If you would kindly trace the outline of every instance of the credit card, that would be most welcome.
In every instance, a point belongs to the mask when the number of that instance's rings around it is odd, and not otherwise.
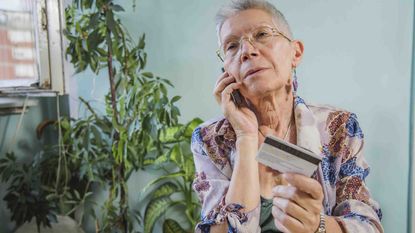
[[[273,136],[267,136],[263,144],[262,144],[256,157],[257,161],[269,167],[282,173],[295,173],[302,174],[309,177],[316,171],[321,160],[319,156],[312,152],[296,145],[289,143],[278,138]]]

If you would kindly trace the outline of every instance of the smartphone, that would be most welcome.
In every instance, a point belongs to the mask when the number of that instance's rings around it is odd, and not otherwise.
[[[245,106],[244,99],[244,97],[240,94],[239,90],[236,90],[231,93],[232,100],[238,108]]]
[[[241,94],[239,90],[236,90],[231,93],[232,100],[238,108],[242,107],[247,106],[245,99]],[[225,71],[223,67],[221,68],[222,72],[226,72]]]

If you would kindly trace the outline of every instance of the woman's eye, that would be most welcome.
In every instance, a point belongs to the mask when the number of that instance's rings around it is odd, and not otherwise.
[[[232,50],[236,48],[237,48],[237,44],[235,43],[231,43],[226,46],[226,51]]]
[[[256,39],[257,37],[258,39],[268,37],[270,34],[268,32],[262,31],[260,33],[259,31],[256,35]]]

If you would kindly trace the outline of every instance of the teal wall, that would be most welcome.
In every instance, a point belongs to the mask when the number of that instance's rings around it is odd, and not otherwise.
[[[305,40],[306,48],[306,54],[303,65],[300,69],[300,76],[304,79],[301,83],[303,95],[318,102],[325,102],[346,108],[357,113],[363,130],[365,134],[365,151],[366,157],[372,169],[367,181],[373,195],[380,203],[383,209],[384,216],[382,221],[386,232],[406,232],[407,215],[409,151],[409,115],[413,22],[413,1],[349,1],[345,2],[333,1],[328,4],[321,1],[314,2],[301,10],[293,10],[293,17],[297,14],[302,15],[308,22],[303,31],[298,31],[297,35]],[[302,24],[300,19],[297,24]]]
[[[354,0],[349,1],[297,0],[295,1],[272,1],[286,16],[294,32],[295,37],[303,40],[305,47],[305,57],[298,70],[300,93],[307,101],[331,104],[357,113],[366,139],[366,157],[372,168],[371,173],[367,181],[373,195],[383,208],[385,232],[406,232],[407,219],[409,134],[409,115],[410,81],[413,22],[413,0],[396,1]],[[169,93],[184,96],[179,104],[184,122],[196,116],[206,119],[222,114],[211,94],[221,66],[216,57],[217,42],[214,21],[214,15],[224,0],[195,1],[191,0],[137,0],[137,10],[132,10],[132,1],[119,0],[127,11],[122,14],[122,19],[135,39],[144,31],[146,34],[148,61],[147,70],[172,81],[175,86]],[[71,78],[71,112],[83,114],[83,109],[78,107],[77,96],[82,96],[92,101],[103,110],[103,97],[107,90],[108,82],[104,74],[93,80],[92,73],[86,72]],[[24,133],[18,142],[30,145],[27,152],[39,149],[37,139],[31,134],[38,123],[48,115],[47,111],[54,112],[52,103],[46,106],[33,107],[26,115]],[[16,116],[0,117],[0,126],[3,138],[9,138],[17,122]],[[8,213],[0,200],[0,232],[6,232],[12,227],[6,219]],[[129,189],[136,193],[149,178],[135,177],[130,183],[134,185]],[[4,186],[0,186],[0,195],[4,193]],[[2,146],[8,141],[0,139]],[[134,204],[136,197],[130,196]]]
[[[386,232],[406,232],[407,217],[409,142],[409,111],[413,21],[413,0],[401,1],[389,0],[379,1],[373,0],[331,1],[315,0],[277,1],[273,2],[286,16],[294,32],[295,37],[303,40],[305,47],[305,54],[303,62],[298,69],[300,95],[310,102],[325,103],[345,108],[356,113],[365,134],[365,155],[372,169],[367,182],[375,199],[380,202],[384,212],[383,224]],[[219,0],[200,1],[184,0],[167,1],[163,0],[138,0],[136,12],[132,11],[128,1],[122,1],[128,11],[121,17],[136,38],[143,32],[147,33],[148,69],[165,78],[171,79],[176,87],[171,93],[184,96],[179,103],[185,120],[198,116],[206,119],[219,115],[220,111],[211,94],[221,66],[215,55],[217,43],[213,17],[219,7],[225,1]]]
[[[412,57],[411,81],[411,85],[410,118],[410,132],[409,138],[410,148],[409,165],[410,163],[409,172],[409,176],[408,189],[409,195],[408,202],[408,226],[409,232],[415,232],[415,197],[413,194],[415,187],[415,170],[414,172],[415,162],[414,158],[415,154],[415,61]],[[413,38],[412,45],[412,53],[414,58],[415,50],[415,34],[411,37]],[[413,20],[415,23],[415,16]],[[413,25],[414,30],[415,29],[415,25]],[[415,4],[414,7],[415,10]]]

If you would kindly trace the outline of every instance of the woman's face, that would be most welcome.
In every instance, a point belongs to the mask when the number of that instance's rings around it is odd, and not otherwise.
[[[257,98],[270,92],[277,92],[286,90],[291,87],[291,77],[292,69],[297,66],[302,54],[302,44],[298,41],[291,42],[282,36],[278,35],[273,37],[268,44],[255,44],[255,48],[247,39],[242,40],[240,49],[236,56],[232,58],[225,58],[224,65],[225,70],[231,75],[235,77],[236,81],[242,83],[241,93],[248,99]],[[267,13],[258,9],[250,9],[238,13],[226,20],[223,25],[220,32],[220,40],[223,45],[229,38],[251,37],[250,32],[254,29],[263,26],[275,27],[272,17]]]

